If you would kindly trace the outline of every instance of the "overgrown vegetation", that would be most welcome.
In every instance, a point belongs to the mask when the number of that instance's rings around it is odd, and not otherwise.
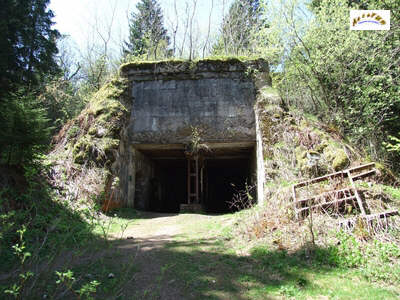
[[[342,137],[339,130],[323,124],[314,117],[295,110],[284,111],[283,104],[276,92],[269,88],[262,91],[256,109],[260,117],[262,137],[265,144],[264,155],[267,180],[264,203],[236,214],[232,225],[228,226],[230,240],[239,253],[251,253],[260,260],[267,270],[275,272],[287,265],[311,268],[327,267],[344,273],[352,270],[370,282],[385,282],[397,286],[399,279],[400,224],[397,216],[377,224],[373,227],[360,219],[356,221],[354,227],[349,228],[341,227],[339,221],[345,218],[355,217],[359,214],[358,210],[350,205],[341,209],[333,207],[316,212],[311,210],[304,218],[297,220],[293,207],[292,185],[306,179],[319,176],[364,163],[367,156],[363,151],[353,149]],[[380,173],[367,183],[361,183],[357,186],[372,214],[393,208],[399,209],[400,205],[397,188],[390,186],[396,180],[392,173],[384,168],[380,168]],[[344,188],[343,182],[332,180],[322,182],[306,188],[299,198],[305,198],[333,190]],[[309,292],[302,283],[293,282],[293,286],[282,292],[288,296],[305,297]],[[247,197],[238,198],[244,206],[248,203]],[[278,266],[272,260],[279,261]]]
[[[126,82],[114,74],[123,60],[127,67],[146,68],[154,65],[149,59],[172,58],[157,65],[190,73],[202,63],[197,56],[216,55],[205,59],[222,72],[234,64],[242,65],[247,58],[238,55],[267,58],[273,69],[273,88],[261,90],[256,109],[261,122],[267,183],[264,204],[254,207],[253,186],[248,186],[232,200],[236,208],[247,208],[236,215],[216,217],[217,221],[186,224],[186,234],[161,247],[159,252],[149,251],[161,259],[160,275],[155,279],[156,288],[128,294],[140,297],[159,297],[165,280],[170,285],[176,280],[185,283],[179,287],[191,296],[218,298],[241,297],[254,299],[275,296],[302,298],[317,297],[399,298],[400,264],[400,224],[397,216],[373,231],[359,218],[351,230],[338,227],[337,220],[343,217],[357,217],[358,211],[352,206],[345,206],[343,211],[311,212],[302,220],[296,222],[291,203],[291,185],[302,180],[374,160],[380,173],[370,182],[357,185],[372,212],[393,208],[400,209],[400,195],[397,178],[400,162],[400,97],[398,0],[379,1],[233,1],[220,24],[220,31],[213,41],[210,37],[211,7],[207,38],[200,47],[193,27],[197,1],[186,4],[183,24],[176,21],[174,32],[166,32],[162,10],[156,0],[143,0],[137,5],[138,13],[131,13],[129,41],[124,45],[125,53],[112,60],[109,50],[111,31],[101,37],[102,47],[92,47],[79,62],[61,44],[68,39],[52,28],[54,13],[47,9],[49,0],[31,0],[5,2],[1,11],[0,86],[0,196],[0,297],[53,299],[66,298],[87,299],[124,296],[137,271],[136,251],[119,252],[112,248],[121,244],[110,239],[123,237],[131,219],[141,217],[134,211],[119,210],[110,215],[102,214],[118,207],[119,178],[115,175],[120,167],[118,157],[124,146],[124,127],[131,108],[125,101]],[[352,8],[392,10],[391,31],[349,31],[348,10]],[[206,148],[199,129],[193,128],[192,143],[187,150],[193,154]],[[338,187],[342,182],[325,182],[314,187],[318,193]],[[177,26],[185,27],[183,39],[178,47]],[[250,66],[245,75],[254,75]],[[114,263],[119,258],[123,267]],[[57,39],[60,52],[57,56]]]
[[[117,161],[121,139],[121,131],[129,114],[130,106],[125,103],[124,93],[126,88],[125,81],[120,78],[114,78],[93,95],[85,109],[75,118],[66,124],[54,139],[55,149],[48,155],[48,161],[52,168],[52,183],[65,191],[65,197],[75,204],[79,202],[83,205],[91,204],[101,205],[113,195],[113,190],[119,188],[116,169],[118,168]]]
[[[65,198],[66,191],[56,190],[43,180],[53,173],[49,167],[44,168],[40,165],[31,165],[23,170],[8,170],[8,176],[9,182],[6,188],[3,184],[0,195],[0,252],[1,256],[0,275],[0,288],[1,298],[26,299],[27,297],[40,298],[74,297],[78,299],[90,299],[91,295],[96,292],[98,285],[106,280],[107,276],[95,279],[91,277],[87,270],[85,274],[80,273],[77,278],[70,270],[89,258],[88,268],[98,263],[95,257],[96,253],[108,248],[110,239],[113,235],[117,238],[122,236],[129,223],[126,219],[109,216],[98,213],[96,206],[87,201],[79,203],[74,203]],[[1,177],[4,185],[5,175]],[[105,272],[114,270],[110,268]]]
[[[287,55],[284,65],[283,77],[279,84],[279,88],[286,103],[291,106],[300,107],[305,111],[315,114],[329,126],[335,127],[354,144],[366,150],[373,160],[387,161],[387,165],[397,166],[399,159],[396,152],[388,152],[382,143],[388,143],[388,137],[397,135],[399,131],[400,87],[398,70],[399,54],[399,37],[398,16],[393,16],[391,29],[387,31],[351,31],[348,27],[348,9],[357,9],[360,4],[367,9],[379,8],[394,11],[399,10],[399,3],[395,1],[385,1],[351,2],[338,0],[336,1],[320,1],[311,8],[314,18],[301,26],[294,17],[290,18],[290,12],[300,8],[288,7],[287,16],[292,37],[290,39],[290,51]]]

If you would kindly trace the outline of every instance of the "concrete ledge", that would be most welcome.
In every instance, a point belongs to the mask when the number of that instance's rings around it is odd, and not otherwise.
[[[256,141],[246,141],[244,142],[231,142],[221,143],[209,142],[205,142],[209,148],[214,149],[222,149],[243,148],[247,148],[254,147],[256,143]],[[155,144],[132,144],[133,147],[138,150],[169,150],[171,149],[182,150],[186,149],[184,144],[157,144],[153,143]]]
[[[269,68],[268,64],[264,59],[248,60],[242,60],[235,58],[228,58],[226,59],[207,59],[196,61],[172,60],[153,62],[148,61],[127,63],[121,66],[120,71],[123,76],[134,81],[144,81],[180,79],[184,79],[219,78],[229,77],[230,78],[241,78],[247,74],[248,76],[252,75],[248,70],[257,70],[257,72],[269,72]]]
[[[203,212],[203,209],[201,204],[196,204],[192,203],[194,204],[181,204],[180,207],[180,213],[199,213]]]

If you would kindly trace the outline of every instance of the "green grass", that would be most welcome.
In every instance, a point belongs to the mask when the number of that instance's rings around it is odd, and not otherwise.
[[[400,268],[399,264],[400,250],[394,243],[361,242],[345,234],[338,234],[339,244],[328,247],[301,247],[295,252],[280,251],[276,246],[239,238],[236,229],[244,219],[259,211],[260,207],[231,214],[213,216],[192,214],[183,214],[172,219],[172,225],[181,228],[181,233],[160,246],[151,247],[158,237],[143,238],[137,241],[133,231],[142,223],[152,227],[149,231],[157,232],[166,225],[156,217],[153,224],[148,215],[129,209],[120,209],[112,212],[105,218],[88,223],[78,215],[59,204],[48,202],[46,207],[40,204],[41,214],[2,215],[2,224],[9,224],[5,239],[9,243],[15,242],[14,235],[8,236],[13,229],[14,224],[29,216],[30,222],[27,234],[27,243],[33,243],[35,235],[42,237],[45,232],[39,231],[48,224],[53,224],[54,230],[48,238],[52,243],[52,248],[44,249],[39,264],[52,260],[46,272],[37,273],[37,284],[31,296],[41,298],[43,294],[57,295],[63,290],[56,282],[55,270],[63,272],[71,270],[77,280],[73,285],[74,291],[93,280],[100,282],[94,299],[113,299],[120,295],[120,299],[159,299],[169,293],[172,285],[182,296],[195,299],[280,299],[284,298],[309,299],[398,299],[400,295]],[[117,239],[125,229],[132,230],[134,239]],[[2,280],[0,284],[0,295],[13,282]],[[397,200],[398,189],[381,186]],[[147,250],[140,251],[140,245],[148,246]],[[114,274],[114,278],[109,278],[110,273]],[[62,248],[54,253],[56,247]],[[5,256],[2,252],[2,264]],[[148,279],[143,284],[142,278]],[[70,292],[67,297],[73,298]]]
[[[390,205],[395,207],[400,210],[400,188],[397,188],[389,185],[381,184],[372,184],[372,186],[368,186],[368,184],[364,182],[358,182],[357,185],[358,186],[365,188],[371,189],[373,191],[380,193],[382,192],[386,194],[390,199]]]
[[[141,217],[136,210],[128,208],[122,208],[113,211],[108,214],[109,218],[96,222],[93,230],[93,234],[102,236],[106,236],[112,234],[122,233],[128,226],[133,224],[137,218]]]
[[[398,206],[400,205],[400,190],[399,188],[395,188],[391,186],[385,185],[378,185],[381,186],[383,188],[384,192],[385,192],[390,195],[392,199],[396,201]]]
[[[342,266],[326,258],[337,254],[331,249],[317,248],[313,253],[309,254],[307,249],[303,248],[293,253],[271,249],[264,245],[254,247],[250,252],[250,256],[240,256],[235,253],[235,249],[241,248],[238,240],[232,240],[233,236],[232,228],[226,225],[233,216],[221,216],[211,220],[207,220],[188,227],[187,234],[181,236],[175,241],[167,245],[164,255],[175,263],[169,272],[183,282],[186,291],[196,295],[196,299],[233,299],[241,297],[252,299],[265,299],[269,297],[293,297],[297,299],[317,299],[321,297],[327,297],[331,299],[397,299],[400,295],[399,286],[395,284],[391,286],[379,280],[375,282],[367,278],[365,272],[357,268],[347,267],[345,261]],[[351,264],[353,258],[349,257],[347,265]],[[217,232],[216,238],[209,237]],[[358,254],[348,252],[349,256]]]
[[[248,242],[237,237],[234,228],[235,224],[252,211],[247,210],[232,214],[213,216],[190,214],[180,215],[173,224],[184,229],[182,233],[160,247],[156,247],[145,251],[145,256],[136,256],[138,251],[135,242],[130,240],[112,240],[107,243],[88,244],[81,248],[75,259],[58,269],[64,272],[70,269],[78,279],[73,287],[77,289],[93,280],[100,282],[94,299],[109,299],[121,294],[120,299],[159,299],[169,292],[171,284],[181,291],[183,296],[195,299],[275,299],[287,298],[300,299],[320,299],[324,297],[328,299],[397,299],[400,295],[399,283],[394,282],[390,283],[386,277],[381,278],[367,272],[375,270],[385,272],[385,276],[396,276],[396,269],[392,264],[392,257],[400,257],[400,252],[396,246],[385,243],[373,243],[367,248],[350,237],[342,236],[340,246],[312,249],[304,247],[293,253],[279,250],[275,247],[260,243],[249,250],[247,255],[238,254],[238,250],[246,248]],[[119,226],[140,226],[141,219],[147,217],[133,210],[123,209],[110,214],[111,222],[110,231],[118,234]],[[55,284],[55,274],[50,272],[38,285],[38,291],[55,291],[60,287]],[[146,285],[139,286],[141,278],[149,277],[149,268],[154,270]],[[375,258],[384,266],[365,263]],[[141,242],[147,244],[150,240],[145,239]],[[110,273],[114,274],[115,278],[109,278]],[[351,247],[355,242],[357,246]]]

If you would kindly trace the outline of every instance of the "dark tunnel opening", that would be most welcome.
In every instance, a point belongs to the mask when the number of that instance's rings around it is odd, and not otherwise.
[[[202,210],[207,213],[224,213],[236,211],[239,207],[236,205],[232,205],[234,195],[239,191],[244,191],[246,188],[246,184],[253,185],[256,171],[254,146],[238,149],[224,149],[224,151],[213,151],[210,155],[202,157],[198,172],[196,179],[198,183],[198,200],[202,207]],[[188,166],[189,162],[185,156],[183,151],[156,151],[141,151],[152,166],[152,171],[145,176],[136,175],[136,208],[144,210],[167,213],[176,213],[180,212],[181,204],[189,204],[189,185],[194,186],[193,178],[189,176]]]
[[[160,160],[156,161],[156,177],[153,179],[157,185],[152,188],[152,197],[151,195],[149,209],[152,211],[170,213],[178,213],[180,210],[180,204],[185,203],[187,195],[186,189],[187,185],[187,177],[186,173],[187,171],[186,160],[180,159],[168,159],[164,160]]]
[[[233,197],[237,192],[245,190],[246,186],[246,183],[250,183],[251,177],[251,162],[250,158],[243,158],[239,159],[220,159],[209,161],[207,165],[207,176],[205,193],[203,197],[203,208],[206,212],[215,213],[221,213],[236,211],[238,203],[234,203]]]

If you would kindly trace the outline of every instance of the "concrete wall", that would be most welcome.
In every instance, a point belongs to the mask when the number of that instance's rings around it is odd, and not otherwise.
[[[215,61],[201,61],[197,63],[185,62],[175,62],[131,64],[121,67],[122,75],[128,78],[130,83],[129,87],[132,104],[131,114],[127,130],[127,143],[131,149],[125,168],[125,173],[120,175],[128,176],[129,180],[121,179],[124,185],[123,201],[129,206],[133,206],[144,209],[148,209],[148,202],[150,198],[151,180],[155,176],[153,162],[135,149],[136,145],[142,147],[146,145],[186,144],[191,141],[192,127],[198,127],[202,133],[202,141],[206,143],[222,143],[257,142],[256,156],[253,160],[257,163],[258,197],[262,202],[263,170],[262,146],[257,139],[254,107],[257,91],[262,85],[269,84],[268,75],[268,66],[266,62],[261,60],[244,63],[237,60],[227,62]]]
[[[249,81],[243,81],[236,79],[223,78],[221,79],[177,80],[167,81],[163,80],[140,82],[134,82],[132,86],[133,92],[132,98],[133,104],[129,134],[131,143],[135,144],[160,143],[164,144],[173,143],[185,143],[191,140],[191,125],[201,128],[203,132],[203,139],[209,141],[238,141],[255,139],[255,121],[253,108],[255,96],[254,84]]]
[[[253,108],[256,97],[258,82],[265,78],[258,74],[265,74],[268,70],[268,64],[262,60],[243,62],[233,59],[229,61],[208,60],[195,62],[173,62],[129,64],[122,67],[122,74],[129,79],[132,99],[132,110],[128,132],[131,144],[163,144],[186,143],[191,139],[191,127],[196,126],[203,131],[202,139],[209,142],[255,141],[255,121]]]

